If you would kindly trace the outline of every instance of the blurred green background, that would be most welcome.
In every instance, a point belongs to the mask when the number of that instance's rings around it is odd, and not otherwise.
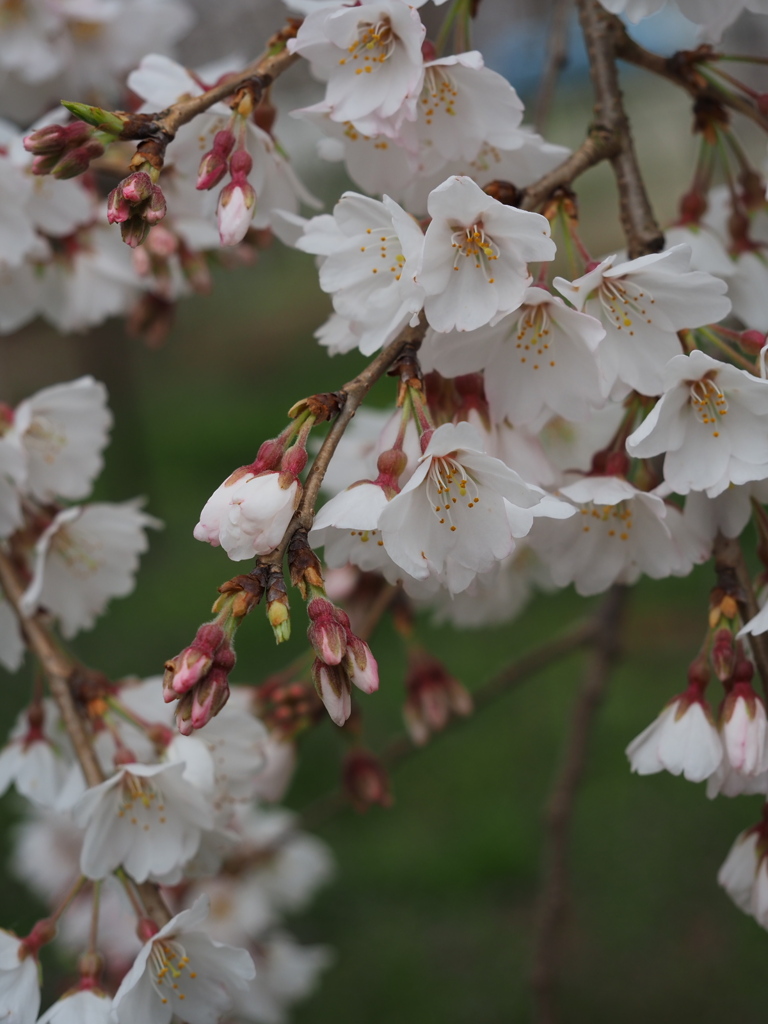
[[[580,677],[582,657],[575,656],[532,679],[407,761],[394,775],[395,807],[359,815],[349,810],[320,830],[338,858],[338,877],[291,926],[302,940],[332,945],[338,957],[313,998],[293,1015],[298,1024],[393,1024],[506,1024],[530,1019],[529,975],[542,835],[541,810],[559,762],[561,745]],[[359,355],[329,360],[311,338],[330,306],[317,287],[312,261],[275,245],[251,268],[218,274],[214,293],[183,303],[165,347],[150,351],[114,322],[85,337],[59,338],[39,324],[0,344],[1,397],[13,403],[45,384],[91,373],[108,385],[116,423],[97,497],[117,501],[145,493],[148,510],[166,522],[143,561],[138,588],[73,645],[79,657],[115,677],[153,674],[188,642],[208,611],[219,583],[234,572],[223,553],[191,539],[198,512],[211,492],[232,469],[251,459],[262,440],[283,428],[287,407],[307,393],[337,388],[363,365]],[[645,1024],[648,1020],[754,1024],[766,1020],[766,933],[736,909],[716,884],[715,875],[737,833],[759,817],[760,797],[708,802],[702,788],[667,776],[631,777],[623,750],[685,683],[685,670],[703,636],[711,568],[704,565],[686,580],[644,581],[633,590],[622,660],[599,715],[576,811],[571,860],[571,902],[566,924],[560,1001],[562,1022]],[[419,637],[472,690],[521,653],[543,643],[595,605],[567,592],[537,599],[513,625],[467,634],[420,624]],[[685,100],[667,89],[637,78],[629,91],[644,162],[661,219],[669,220],[693,162]],[[381,668],[381,692],[361,700],[368,743],[375,751],[400,730],[404,655],[387,622],[371,640]],[[258,611],[239,633],[236,679],[256,683],[303,650],[302,604],[294,600],[294,640],[279,650]],[[299,809],[336,785],[343,745],[329,721],[302,741],[302,760],[288,803]],[[600,167],[579,184],[586,240],[596,254],[619,244],[611,173]],[[554,113],[552,141],[577,144],[589,119],[587,93],[571,88]],[[34,919],[35,907],[7,876],[3,884],[3,925],[24,930]],[[4,681],[6,727],[29,696],[29,666]],[[382,406],[393,398],[394,382],[383,381],[371,399]],[[18,812],[13,795],[1,802],[8,821]]]

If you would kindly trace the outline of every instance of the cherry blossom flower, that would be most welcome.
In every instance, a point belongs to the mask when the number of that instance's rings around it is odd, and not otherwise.
[[[593,410],[603,405],[604,399],[595,352],[606,331],[598,320],[567,307],[562,300],[539,287],[529,287],[525,293],[523,304],[491,327],[482,327],[475,331],[446,333],[430,332],[427,355],[442,374],[450,377],[485,369],[485,391],[493,418],[497,423],[506,419],[516,426],[540,423],[543,415],[559,415],[571,421],[586,419]]]
[[[202,831],[213,828],[213,811],[208,797],[185,778],[186,762],[149,765],[133,763],[120,767],[115,775],[87,791],[72,809],[75,821],[85,832],[80,868],[87,877],[102,879],[121,865],[138,881],[144,881],[151,875],[164,875],[182,865],[194,855],[200,844]]]
[[[528,260],[552,260],[555,252],[546,218],[504,205],[486,194],[470,177],[452,177],[432,191],[427,205],[432,219],[425,236],[422,264],[416,278],[426,294],[425,311],[430,325],[437,331],[468,330],[495,323],[505,314],[517,309],[523,302],[526,290],[531,281],[527,266]]]
[[[112,424],[112,416],[107,406],[107,389],[92,377],[86,376],[74,381],[45,388],[24,401],[16,408],[12,426],[5,438],[21,447],[26,458],[27,468],[26,490],[39,501],[50,502],[56,498],[81,499],[89,494],[94,480],[103,466],[102,452],[108,442],[108,432]]]
[[[5,792],[13,783],[18,792],[34,803],[49,808],[56,807],[74,763],[74,759],[61,724],[60,717],[52,700],[46,699],[38,705],[34,705],[20,714],[6,744],[0,752],[0,794]]]
[[[22,610],[29,616],[42,607],[58,617],[63,635],[69,639],[81,630],[91,628],[111,598],[129,594],[134,588],[139,555],[147,549],[146,529],[160,527],[159,521],[143,512],[134,500],[120,504],[98,503],[68,508],[58,513],[36,543],[33,577],[22,599]]]
[[[255,956],[257,972],[246,991],[234,993],[234,1009],[239,1019],[256,1024],[283,1024],[286,1019],[286,1008],[305,998],[315,989],[320,972],[328,968],[333,961],[332,950],[323,946],[302,946],[285,932],[273,932],[261,942]]]
[[[593,476],[560,488],[559,494],[577,504],[580,512],[565,523],[555,525],[545,519],[537,519],[529,542],[549,567],[554,582],[560,587],[573,582],[578,593],[588,595],[602,592],[615,582],[629,584],[636,582],[642,573],[657,579],[672,575],[687,576],[695,562],[704,561],[708,555],[708,545],[697,537],[698,545],[688,546],[673,525],[675,518],[682,520],[682,513],[655,495],[640,491],[628,482],[614,476]]]
[[[665,364],[681,351],[677,331],[719,321],[730,311],[731,305],[725,294],[727,287],[724,282],[703,271],[690,271],[690,247],[683,245],[614,265],[617,257],[612,255],[573,283],[557,277],[553,282],[558,291],[579,310],[583,310],[601,320],[607,331],[599,349],[599,359],[606,389],[611,390],[618,380],[623,387],[620,398],[632,388],[646,395],[659,395],[664,390],[662,376]]]
[[[169,1024],[174,1014],[181,1015],[188,1024],[212,1024],[231,1008],[235,994],[246,989],[257,973],[252,958],[248,951],[213,941],[200,929],[209,913],[209,900],[202,895],[191,908],[182,911],[145,943],[114,997],[113,1012],[117,1024]]]
[[[678,355],[669,361],[663,373],[664,394],[649,415],[627,441],[627,449],[633,457],[646,458],[666,452],[664,463],[664,480],[673,491],[683,495],[692,490],[705,491],[711,497],[716,497],[730,486],[768,477],[768,436],[765,419],[768,415],[768,382],[696,350],[689,355]]]
[[[23,946],[22,941],[10,932],[0,929],[0,1019],[9,1024],[34,1024],[40,1004],[40,984],[37,959]]]
[[[316,77],[327,82],[325,99],[334,121],[362,122],[369,131],[372,124],[396,134],[403,120],[414,120],[416,101],[424,74],[421,47],[426,32],[416,11],[401,0],[380,0],[359,4],[352,8],[319,9],[308,15],[294,40],[289,40],[288,49],[305,57]]]
[[[233,561],[241,561],[271,551],[281,541],[301,496],[301,486],[297,478],[288,479],[288,474],[266,472],[256,475],[245,466],[231,474],[206,502],[194,531],[194,537],[215,546],[221,545]]]
[[[658,718],[630,743],[626,751],[633,772],[643,775],[651,774],[666,770],[675,775],[682,775],[689,781],[700,782],[712,775],[719,767],[723,758],[723,745],[713,722],[710,708],[697,688],[692,687],[685,693],[674,699],[667,705]]]
[[[39,1019],[38,1024],[111,1024],[112,1018],[112,1000],[104,993],[95,988],[77,990],[66,994],[49,1008]]]
[[[390,340],[423,305],[423,294],[413,280],[421,255],[424,237],[420,227],[398,204],[385,196],[382,202],[350,192],[345,192],[335,207],[332,222],[328,216],[320,216],[307,222],[303,237],[297,243],[297,248],[321,255],[320,284],[323,290],[331,294],[336,312],[349,320],[353,320],[361,335],[358,344],[363,354],[370,354]]]
[[[736,839],[718,873],[718,882],[741,910],[753,917],[764,928],[768,928],[768,860],[766,856],[766,846],[765,823],[741,833]]]
[[[434,576],[454,594],[464,590],[478,573],[489,570],[495,561],[508,555],[514,546],[516,531],[509,521],[507,502],[519,509],[529,509],[541,501],[541,492],[525,483],[517,473],[485,453],[479,433],[468,423],[441,425],[431,436],[415,472],[402,489],[381,512],[379,520],[382,541],[393,561],[419,581]]]
[[[768,770],[768,745],[766,745],[766,733],[768,729],[765,706],[763,702],[748,683],[739,682],[735,684],[725,700],[721,715],[721,731],[725,755],[729,764],[734,771],[743,776],[756,776]]]

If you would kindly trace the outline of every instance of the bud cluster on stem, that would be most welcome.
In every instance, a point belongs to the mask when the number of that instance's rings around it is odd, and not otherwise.
[[[473,711],[473,704],[471,696],[460,682],[450,675],[442,662],[420,649],[410,652],[408,670],[405,683],[407,695],[403,711],[404,721],[412,741],[418,745],[426,744],[431,733],[443,730],[452,715],[467,716]]]
[[[33,155],[32,172],[40,176],[49,174],[58,179],[68,179],[78,176],[87,170],[91,161],[104,154],[104,134],[91,127],[84,122],[78,120],[66,125],[51,124],[33,132],[23,140],[24,148]]]
[[[151,227],[163,219],[166,213],[166,201],[160,186],[154,183],[150,174],[145,171],[136,171],[126,177],[109,194],[107,201],[107,219],[110,224],[120,223],[123,241],[134,249],[145,240]]]
[[[366,693],[374,693],[379,684],[377,664],[368,645],[352,632],[348,615],[323,596],[313,596],[306,607],[311,622],[308,631],[308,638],[317,656],[312,667],[312,676],[315,687],[331,718],[338,725],[343,725],[351,713],[351,683]]]
[[[229,697],[229,674],[235,664],[235,653],[231,641],[233,629],[227,627],[227,621],[220,618],[200,626],[192,644],[175,657],[166,663],[163,684],[163,694],[166,702],[179,701],[176,713],[178,730],[184,735],[189,735],[196,729],[201,728],[223,708]]]

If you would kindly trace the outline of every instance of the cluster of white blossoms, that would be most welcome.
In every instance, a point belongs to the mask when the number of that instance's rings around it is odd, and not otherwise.
[[[329,853],[286,812],[263,806],[282,799],[292,775],[295,735],[326,716],[344,728],[357,690],[371,696],[379,687],[378,665],[357,621],[355,599],[368,588],[466,628],[513,620],[534,592],[569,586],[589,596],[648,577],[684,576],[709,558],[718,537],[738,538],[754,511],[768,551],[768,381],[765,368],[768,210],[762,178],[746,170],[722,193],[701,179],[661,251],[589,257],[567,191],[528,190],[570,155],[523,125],[524,108],[514,88],[472,49],[444,55],[428,37],[419,2],[288,0],[303,15],[272,40],[266,60],[305,61],[324,91],[320,101],[292,113],[320,131],[319,155],[344,163],[353,183],[328,214],[301,215],[321,205],[301,184],[275,134],[271,70],[237,78],[243,61],[190,72],[164,53],[190,21],[180,0],[0,2],[0,81],[49,82],[105,103],[124,72],[128,113],[71,103],[85,120],[47,113],[27,136],[8,123],[0,131],[0,332],[14,331],[38,315],[67,332],[121,313],[151,332],[163,328],[175,299],[209,285],[207,254],[232,247],[244,258],[271,235],[313,257],[333,311],[316,336],[329,353],[397,351],[398,407],[360,414],[306,474],[314,426],[340,412],[349,390],[297,402],[288,426],[213,490],[193,535],[250,567],[221,586],[212,617],[157,679],[116,683],[81,667],[65,680],[75,711],[45,696],[39,682],[0,754],[0,793],[14,787],[35,808],[20,829],[15,870],[52,909],[24,938],[0,930],[0,1021],[35,1024],[40,1006],[39,949],[55,938],[79,954],[79,982],[37,1022],[278,1024],[330,960],[324,947],[302,947],[283,929],[282,916],[302,907],[331,872]],[[153,520],[137,503],[84,503],[101,466],[111,420],[103,386],[87,377],[42,390],[13,409],[0,405],[0,558],[20,590],[0,600],[0,663],[14,671],[23,663],[25,618],[68,639],[93,626],[111,598],[130,593]],[[632,769],[643,776],[664,770],[707,785],[708,795],[768,794],[768,723],[764,701],[755,691],[752,638],[768,630],[768,607],[746,622],[741,591],[719,579],[701,652],[690,666],[688,685],[626,749]],[[284,562],[306,606],[313,658],[254,689],[230,686],[236,629],[263,597],[278,642],[291,633]],[[411,644],[404,715],[415,744],[473,708],[470,696],[436,659]],[[736,902],[768,929],[768,824],[764,821],[738,838],[719,878]],[[358,743],[354,718],[342,781],[357,807],[390,801],[384,770]],[[682,12],[714,36],[744,8],[768,14],[764,0],[678,0]],[[652,0],[605,1],[604,6],[638,20],[662,6]],[[127,139],[143,141],[122,181],[114,173]],[[447,24],[470,17],[464,0],[451,7]],[[319,471],[328,500],[315,513]],[[714,675],[722,703],[706,694]]]
[[[330,956],[325,948],[300,946],[283,927],[282,916],[302,908],[333,871],[325,845],[300,831],[289,813],[264,806],[283,798],[295,760],[289,733],[267,729],[256,714],[256,693],[246,686],[236,689],[227,708],[207,706],[205,734],[177,735],[161,678],[113,683],[82,668],[88,733],[103,782],[89,784],[56,702],[38,693],[18,718],[0,754],[0,794],[13,787],[32,804],[18,837],[14,870],[53,911],[24,938],[0,930],[0,1016],[17,1024],[35,1024],[40,1003],[39,947],[54,939],[81,956],[80,982],[41,1017],[43,1021],[168,1024],[174,1014],[186,1021],[216,1021],[224,1012],[233,1024],[278,1024],[290,1003],[307,995]],[[27,588],[16,598],[21,613],[56,626],[65,638],[91,627],[110,599],[133,591],[139,555],[147,548],[146,529],[160,525],[134,502],[69,504],[88,495],[100,469],[111,423],[104,386],[87,376],[73,382],[43,389],[13,409],[3,405],[0,444],[0,546]],[[0,659],[9,670],[19,668],[26,647],[10,601],[0,603]],[[175,914],[163,927],[137,914],[135,888],[147,882],[160,886]]]

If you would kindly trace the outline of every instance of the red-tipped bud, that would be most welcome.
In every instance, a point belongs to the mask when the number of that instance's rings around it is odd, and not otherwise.
[[[230,693],[227,670],[213,668],[201,683],[196,686],[193,692],[193,700],[190,718],[191,724],[194,729],[201,728],[217,715],[228,701]]]
[[[437,51],[434,43],[430,39],[425,39],[422,43],[421,49],[424,62],[430,62],[437,59]]]
[[[363,812],[375,804],[389,808],[393,803],[388,776],[380,761],[372,754],[362,749],[354,749],[347,752],[342,771],[342,787],[357,811]]]
[[[233,181],[239,178],[246,178],[251,171],[253,166],[253,160],[246,149],[241,149],[232,154],[230,161],[230,171]]]
[[[156,922],[149,918],[142,918],[137,921],[136,933],[142,944],[152,939],[159,932],[160,928]]]
[[[228,166],[228,160],[214,151],[210,151],[202,157],[198,172],[198,176],[196,186],[197,190],[209,190],[215,187],[223,178],[226,173]]]
[[[279,437],[265,441],[260,447],[253,464],[248,469],[255,474],[257,474],[268,471],[275,471],[279,466],[285,451],[285,444]]]
[[[442,730],[447,723],[451,713],[464,716],[470,714],[473,706],[471,696],[461,684],[449,674],[441,662],[424,653],[419,652],[412,657],[409,673],[405,681],[408,694],[404,708],[404,720],[413,742],[420,745],[426,743],[431,732]]]
[[[347,647],[347,638],[345,629],[336,619],[334,606],[326,600],[321,598],[316,598],[308,603],[308,612],[311,622],[307,632],[308,638],[314,649],[319,659],[327,665],[339,665],[344,657]]]
[[[118,186],[110,192],[107,199],[107,219],[110,224],[122,223],[128,220],[132,213],[132,209],[130,204],[123,195],[120,186]]]
[[[158,185],[154,185],[148,200],[142,210],[142,215],[149,225],[155,225],[165,217],[167,210],[166,201],[162,190]]]
[[[63,125],[52,124],[35,131],[23,138],[23,146],[26,151],[35,155],[61,154],[67,143],[67,133]]]
[[[104,154],[104,145],[92,139],[81,146],[67,151],[50,171],[53,176],[61,180],[69,179],[79,175],[88,169],[91,161]]]
[[[34,157],[32,161],[31,168],[33,174],[39,176],[44,176],[50,173],[53,168],[58,162],[60,158],[60,154],[56,153],[51,155],[42,155]]]
[[[340,665],[329,665],[316,658],[312,666],[312,675],[314,686],[332,721],[338,726],[342,726],[351,715],[351,693],[349,680],[345,669]]]
[[[194,699],[192,691],[189,691],[179,702],[176,709],[176,722],[178,731],[181,735],[188,736],[195,730],[191,720]]]
[[[380,475],[387,478],[396,484],[399,478],[405,470],[407,466],[407,457],[402,449],[393,448],[382,452],[379,456],[377,462],[377,469]]]
[[[732,677],[736,661],[736,649],[733,635],[730,630],[724,628],[718,630],[715,635],[710,655],[711,663],[717,677],[721,682],[725,682]]]
[[[134,215],[121,223],[121,235],[124,242],[132,248],[135,248],[144,242],[150,230],[150,224],[145,221],[142,217]]]
[[[301,444],[295,444],[286,451],[280,465],[281,471],[289,473],[293,477],[298,477],[306,466],[308,459],[307,451]]]
[[[346,655],[343,661],[351,682],[364,692],[369,694],[375,692],[379,686],[378,665],[368,645],[362,640],[353,634],[348,634]]]
[[[766,335],[759,331],[755,330],[748,330],[741,333],[739,340],[739,345],[750,354],[758,355],[766,343]]]
[[[136,205],[144,201],[150,197],[152,193],[153,187],[152,179],[148,173],[143,171],[138,171],[129,175],[119,184],[124,197],[130,204]]]

